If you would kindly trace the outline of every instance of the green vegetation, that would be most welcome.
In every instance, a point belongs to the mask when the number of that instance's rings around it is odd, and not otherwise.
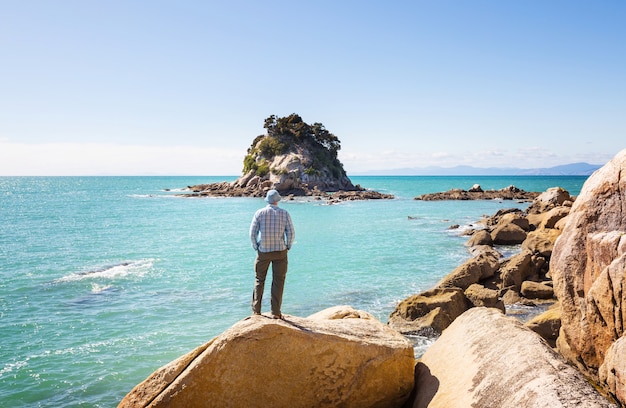
[[[245,174],[251,170],[256,170],[257,168],[254,156],[250,153],[245,156],[244,161],[244,166],[243,173]]]
[[[264,127],[267,131],[267,135],[261,135],[255,138],[244,159],[244,174],[251,170],[255,170],[258,175],[262,176],[269,172],[269,168],[265,168],[263,162],[258,165],[256,161],[258,156],[270,162],[275,156],[292,152],[297,153],[303,150],[308,150],[312,156],[312,162],[305,172],[309,175],[319,175],[324,168],[328,169],[335,179],[346,175],[342,165],[336,156],[341,147],[339,139],[331,133],[320,123],[308,124],[298,115],[294,113],[286,117],[277,118],[274,114],[265,119]]]
[[[270,171],[272,174],[279,175],[284,175],[288,174],[288,170],[283,168],[284,169],[271,168]]]
[[[262,177],[268,174],[270,171],[269,163],[265,160],[263,160],[258,166],[256,170],[257,176],[258,174],[261,178]]]
[[[263,156],[268,157],[273,157],[285,153],[288,146],[287,144],[282,142],[276,137],[269,136],[263,139],[258,146],[258,148]]]
[[[251,154],[247,154],[244,159],[244,167],[243,172],[245,174],[251,170],[254,170],[256,174],[262,177],[270,172],[269,164],[266,159],[261,160],[261,162],[257,163],[254,156]]]
[[[310,175],[316,175],[320,172],[312,167],[308,167],[304,172],[305,174]]]

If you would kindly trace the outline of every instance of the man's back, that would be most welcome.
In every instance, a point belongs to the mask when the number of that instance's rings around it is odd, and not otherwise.
[[[294,231],[290,215],[287,211],[275,205],[269,204],[255,213],[251,227],[250,234],[253,241],[253,247],[256,240],[259,251],[264,252],[281,251],[290,248],[293,241]]]

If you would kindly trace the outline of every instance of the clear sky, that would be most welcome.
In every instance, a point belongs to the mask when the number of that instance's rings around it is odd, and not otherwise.
[[[306,123],[320,122],[341,140],[340,158],[349,175],[367,171],[411,167],[471,165],[477,167],[546,167],[577,162],[603,164],[626,146],[626,1],[532,0],[440,0],[380,1],[358,0],[247,1],[153,0],[0,0],[0,175],[240,175],[245,152],[255,137],[264,133],[264,118],[298,113]]]

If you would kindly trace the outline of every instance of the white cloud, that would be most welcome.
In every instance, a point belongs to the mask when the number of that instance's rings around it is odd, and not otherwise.
[[[51,176],[74,175],[239,175],[242,169],[244,152],[225,149],[203,148],[188,146],[155,146],[81,143],[60,143],[32,144],[0,142],[0,175],[9,176]]]

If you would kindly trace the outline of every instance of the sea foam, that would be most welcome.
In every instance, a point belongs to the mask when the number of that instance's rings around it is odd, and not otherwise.
[[[74,272],[58,279],[53,282],[57,283],[77,281],[88,279],[97,279],[99,278],[110,279],[123,277],[129,275],[143,276],[146,272],[152,268],[155,259],[142,259],[144,260],[126,261],[116,264],[99,267],[79,272]],[[105,289],[99,288],[102,290],[107,290]]]

